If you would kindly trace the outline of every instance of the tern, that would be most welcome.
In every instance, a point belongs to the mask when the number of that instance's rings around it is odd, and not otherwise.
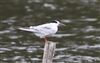
[[[48,23],[36,26],[31,26],[26,28],[22,28],[22,27],[17,29],[25,31],[33,32],[35,36],[36,35],[38,37],[43,38],[45,42],[47,42],[47,38],[48,36],[52,36],[52,35],[56,34],[56,33],[58,30],[58,26],[61,25],[65,25],[61,23],[57,20],[55,20],[50,23]]]

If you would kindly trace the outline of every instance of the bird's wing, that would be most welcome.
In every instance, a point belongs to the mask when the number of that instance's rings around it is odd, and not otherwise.
[[[50,24],[45,24],[34,27],[34,29],[38,30],[37,31],[46,35],[55,33],[57,29],[53,29],[55,28],[53,24],[49,23]]]
[[[32,26],[25,28],[19,28],[20,30],[32,32],[36,33],[45,34],[46,35],[56,33],[57,29],[55,25],[52,23],[46,23],[48,24],[44,24],[36,26]]]

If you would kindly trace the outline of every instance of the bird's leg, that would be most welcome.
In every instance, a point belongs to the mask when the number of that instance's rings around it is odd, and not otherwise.
[[[44,39],[45,42],[48,42],[46,36]]]

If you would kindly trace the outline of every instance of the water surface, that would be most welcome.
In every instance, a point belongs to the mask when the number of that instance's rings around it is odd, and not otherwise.
[[[37,37],[32,33],[21,31],[16,28],[20,27],[24,27],[32,25],[34,26],[45,23],[50,22],[55,19],[57,19],[64,23],[67,26],[61,27],[60,27],[58,32],[56,32],[58,33],[52,36],[54,37],[49,37],[48,39],[57,43],[57,46],[54,58],[54,62],[57,63],[100,63],[100,22],[100,10],[99,8],[100,4],[99,0],[73,0],[75,1],[71,0],[21,0],[23,1],[17,0],[13,0],[15,1],[10,0],[8,1],[4,0],[0,0],[0,41],[0,63],[41,63],[44,45],[43,41]]]

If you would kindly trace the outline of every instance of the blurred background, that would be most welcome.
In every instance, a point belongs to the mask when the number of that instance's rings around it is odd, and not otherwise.
[[[54,63],[100,63],[100,0],[0,0],[0,63],[41,63],[44,45],[43,41],[37,37],[32,33],[30,33],[22,31],[15,29],[18,27],[24,27],[33,25],[34,26],[45,23],[49,22],[56,19],[60,20],[67,26],[61,27],[60,27],[58,32],[52,37],[47,38],[51,41],[57,42],[57,47],[54,58]]]

